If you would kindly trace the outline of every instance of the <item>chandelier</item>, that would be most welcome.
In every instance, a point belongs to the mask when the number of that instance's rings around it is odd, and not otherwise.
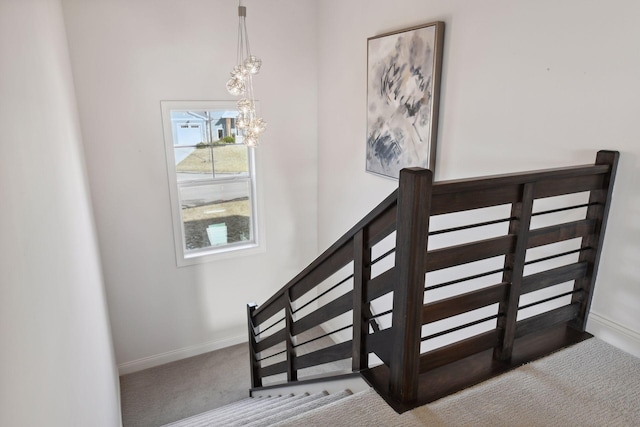
[[[252,147],[257,146],[261,135],[265,131],[267,123],[261,118],[257,117],[255,109],[255,100],[253,90],[253,75],[257,74],[260,70],[262,63],[261,59],[251,54],[246,25],[246,7],[242,5],[242,0],[239,0],[238,14],[239,18],[237,54],[237,64],[233,69],[231,73],[231,78],[226,85],[228,92],[232,95],[241,97],[237,103],[238,115],[236,121],[236,128],[245,145]]]

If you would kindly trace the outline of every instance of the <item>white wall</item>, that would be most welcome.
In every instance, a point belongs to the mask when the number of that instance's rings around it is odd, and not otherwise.
[[[0,180],[0,396],[0,426],[120,426],[118,381],[108,322],[97,244],[88,195],[71,73],[60,0],[1,0],[0,5]]]
[[[563,2],[406,0],[392,1],[282,0],[246,1],[252,50],[266,61],[254,84],[269,128],[259,152],[267,231],[267,250],[264,254],[181,268],[175,266],[159,100],[231,100],[223,87],[235,58],[237,3],[223,0],[180,2],[165,0],[63,1],[109,305],[117,360],[123,373],[245,340],[244,304],[250,301],[262,302],[392,190],[396,182],[364,173],[366,76],[366,37],[435,20],[446,21],[444,72],[436,179],[444,179],[591,162],[598,148],[622,150],[622,158],[593,310],[602,336],[622,330],[622,346],[640,339],[638,272],[633,263],[639,248],[632,237],[637,227],[631,221],[639,201],[630,188],[637,172],[637,130],[631,125],[639,87],[635,79],[640,63],[634,42],[640,34],[633,21],[639,7],[631,2],[567,1]]]
[[[438,20],[446,22],[441,107],[436,179],[440,180],[593,162],[598,148],[621,150],[621,158],[592,311],[590,331],[640,356],[640,272],[637,261],[640,252],[638,216],[640,197],[634,186],[639,177],[640,131],[636,123],[640,96],[640,54],[638,49],[640,4],[632,1],[525,1],[499,0],[476,2],[457,0],[321,0],[318,4],[319,72],[318,97],[318,195],[319,249],[327,247],[397,186],[396,182],[365,173],[366,97],[366,54],[368,37]]]
[[[237,2],[226,0],[195,0],[181,3],[174,0],[117,0],[105,1],[63,0],[65,15],[103,265],[117,361],[123,373],[246,340],[246,302],[263,302],[312,260],[317,252],[317,167],[316,134],[317,102],[315,1],[290,0],[246,1],[249,36],[253,53],[263,58],[263,69],[254,80],[255,93],[269,127],[258,149],[260,186],[264,200],[267,250],[262,254],[186,267],[176,268],[160,106],[160,100],[233,100],[224,87],[236,59]]]

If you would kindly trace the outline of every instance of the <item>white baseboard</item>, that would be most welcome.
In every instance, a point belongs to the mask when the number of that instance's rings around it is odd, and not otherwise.
[[[118,365],[118,369],[119,375],[124,375],[172,362],[186,358],[195,356],[245,342],[247,342],[247,335],[242,335],[209,342],[179,349],[123,363]]]
[[[175,361],[246,342],[247,338],[244,334],[224,339],[183,348],[123,363],[117,366],[119,375],[123,375],[139,371]],[[640,334],[602,315],[592,311],[589,315],[587,330],[597,337],[635,356],[640,358]],[[326,329],[328,325],[322,324],[321,328]]]
[[[637,357],[640,357],[640,333],[626,327],[616,322],[601,314],[591,311],[588,318],[587,331],[600,339]]]

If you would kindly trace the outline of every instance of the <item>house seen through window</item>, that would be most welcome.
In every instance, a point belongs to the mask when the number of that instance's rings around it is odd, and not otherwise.
[[[215,102],[162,102],[167,162],[174,221],[174,234],[178,264],[188,264],[190,259],[256,247],[258,243],[256,222],[255,180],[253,150],[244,145],[236,132],[235,121],[238,113],[233,108],[235,103]]]

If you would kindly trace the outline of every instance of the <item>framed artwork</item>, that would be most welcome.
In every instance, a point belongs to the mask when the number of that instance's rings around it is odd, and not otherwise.
[[[372,173],[398,179],[401,168],[410,167],[423,167],[434,171],[435,165],[436,143],[444,29],[444,22],[435,22],[424,25],[368,38],[367,140],[366,161],[366,170]]]

